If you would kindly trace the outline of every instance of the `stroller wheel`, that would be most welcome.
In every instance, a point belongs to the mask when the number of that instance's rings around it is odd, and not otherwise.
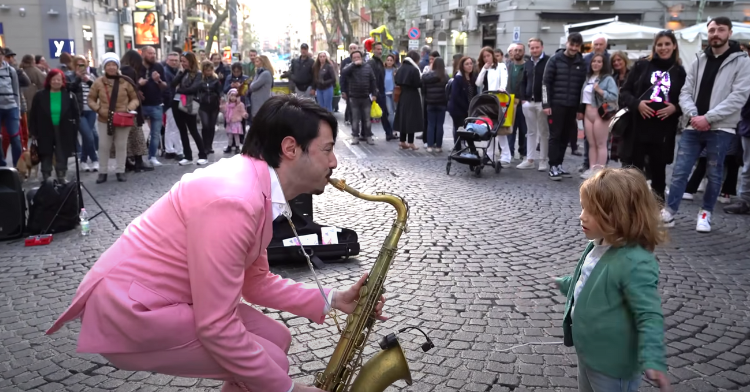
[[[474,172],[477,177],[481,177],[482,166],[478,166],[474,168]]]
[[[448,174],[449,176],[451,167],[451,162],[449,161],[446,166],[446,174]]]
[[[473,171],[475,170],[475,166],[471,165],[469,165],[469,171]]]
[[[494,169],[496,174],[500,173],[502,168],[501,164],[498,162],[496,162]]]

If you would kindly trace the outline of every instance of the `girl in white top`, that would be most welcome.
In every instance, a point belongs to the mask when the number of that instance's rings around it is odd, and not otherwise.
[[[478,67],[480,70],[476,83],[478,90],[483,92],[492,91],[505,91],[508,79],[508,72],[505,64],[496,60],[493,49],[489,47],[486,47],[481,50],[478,61]],[[512,158],[507,136],[500,135],[497,138],[501,151],[500,162],[502,167],[509,167]],[[494,159],[494,151],[492,151],[491,158]]]

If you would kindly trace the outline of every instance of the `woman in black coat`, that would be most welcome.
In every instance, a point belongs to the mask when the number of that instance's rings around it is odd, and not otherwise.
[[[453,125],[453,129],[454,151],[460,150],[460,146],[456,144],[458,140],[457,134],[457,130],[464,125],[465,120],[468,116],[469,105],[471,101],[477,93],[476,81],[477,77],[477,73],[474,66],[474,61],[469,57],[463,57],[458,63],[454,75],[453,81],[450,88],[450,96],[448,102],[448,111],[452,119]]]
[[[663,199],[666,185],[666,166],[673,163],[676,134],[682,112],[679,105],[679,96],[686,79],[686,73],[678,57],[679,52],[676,38],[671,31],[662,31],[655,36],[652,55],[638,61],[630,72],[620,92],[624,104],[628,107],[631,118],[631,126],[621,137],[618,154],[624,166],[632,166],[646,172],[646,163],[652,181],[651,186],[655,194]]]
[[[401,148],[406,149],[419,150],[414,144],[414,132],[422,132],[425,126],[424,122],[422,98],[419,90],[422,85],[420,68],[418,67],[419,55],[416,51],[410,51],[395,76],[395,84],[400,87],[401,91],[397,107],[393,130],[399,131],[400,136]]]
[[[36,140],[43,178],[45,182],[51,175],[54,155],[57,179],[62,182],[66,182],[67,160],[75,152],[80,116],[77,99],[65,88],[65,79],[62,71],[53,68],[47,75],[43,90],[38,91],[33,98],[29,120],[29,131],[32,138]]]

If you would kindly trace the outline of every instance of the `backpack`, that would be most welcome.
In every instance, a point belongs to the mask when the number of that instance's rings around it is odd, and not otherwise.
[[[64,184],[54,180],[43,181],[38,189],[29,191],[30,205],[27,227],[28,232],[33,235],[42,234],[58,233],[74,229],[79,223],[79,216],[78,203],[79,199],[77,182],[73,181]]]
[[[450,78],[446,84],[445,89],[446,100],[450,100],[451,91],[452,87],[452,84],[454,80],[453,78]]]

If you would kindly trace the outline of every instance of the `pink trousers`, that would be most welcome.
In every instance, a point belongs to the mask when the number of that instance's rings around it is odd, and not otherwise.
[[[262,386],[247,385],[235,382],[233,376],[217,363],[197,338],[190,343],[170,350],[143,353],[101,354],[119,369],[134,371],[147,371],[176,376],[192,378],[203,378],[225,380],[222,392],[243,392],[262,391]],[[291,343],[291,334],[287,327],[281,323],[266,316],[261,312],[247,305],[238,305],[238,312],[247,330],[281,368],[288,371],[289,367],[287,353]]]

